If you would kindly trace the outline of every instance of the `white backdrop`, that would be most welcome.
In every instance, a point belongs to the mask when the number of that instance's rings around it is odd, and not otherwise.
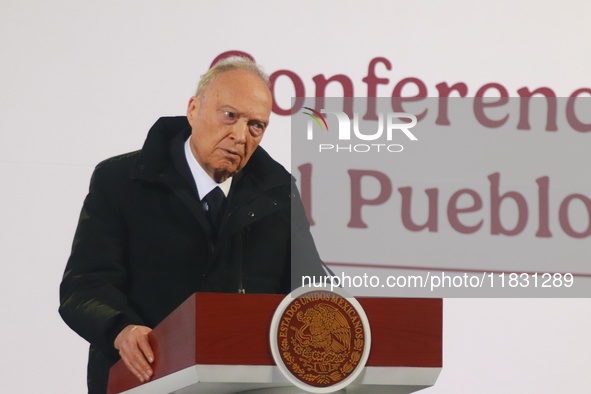
[[[381,55],[392,63],[392,70],[379,69],[379,75],[390,78],[390,84],[378,87],[378,95],[389,95],[395,82],[406,77],[420,77],[430,89],[444,80],[450,83],[463,81],[473,90],[489,82],[501,82],[512,94],[522,87],[550,86],[558,95],[568,95],[577,88],[590,87],[591,52],[589,48],[591,4],[587,0],[543,1],[513,1],[503,0],[430,2],[326,1],[322,2],[222,1],[209,3],[190,1],[58,1],[4,0],[0,2],[0,173],[2,184],[0,211],[0,244],[2,317],[0,343],[0,392],[84,393],[87,344],[68,329],[57,314],[59,284],[92,168],[105,157],[140,148],[150,125],[161,115],[182,115],[199,76],[219,53],[234,49],[248,52],[270,72],[287,68],[302,77],[308,95],[314,95],[313,75],[347,74],[354,81],[356,95],[364,95],[367,87],[361,82],[370,60]],[[591,393],[591,300],[446,299],[444,303],[444,368],[437,384],[426,393]],[[274,116],[263,145],[289,168],[289,118]],[[294,89],[280,82],[277,92],[279,104],[287,106]],[[326,96],[342,94],[337,87],[330,87]]]

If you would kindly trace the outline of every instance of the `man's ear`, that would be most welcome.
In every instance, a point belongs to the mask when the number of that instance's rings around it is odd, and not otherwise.
[[[188,120],[192,120],[195,115],[196,115],[198,108],[200,104],[200,99],[195,96],[192,96],[189,101],[188,103],[187,110],[187,116]]]

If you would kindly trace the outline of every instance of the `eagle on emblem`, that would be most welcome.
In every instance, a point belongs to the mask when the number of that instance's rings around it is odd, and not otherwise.
[[[326,303],[319,303],[303,312],[301,311],[297,313],[297,319],[304,324],[300,328],[296,329],[295,336],[302,346],[310,346],[316,349],[321,349],[328,353],[339,353],[350,350],[351,342],[351,331],[346,319],[338,309]]]

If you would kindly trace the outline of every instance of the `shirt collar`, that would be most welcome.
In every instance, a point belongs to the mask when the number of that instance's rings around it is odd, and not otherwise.
[[[190,146],[190,135],[185,143],[184,148],[185,156],[196,185],[200,201],[212,190],[218,185],[226,197],[228,196],[232,182],[233,177],[230,177],[221,183],[217,183],[211,178],[197,161],[192,152]]]

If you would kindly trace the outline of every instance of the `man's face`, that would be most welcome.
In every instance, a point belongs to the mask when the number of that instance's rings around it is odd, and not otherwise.
[[[190,99],[187,111],[188,120],[192,128],[192,133],[190,141],[191,150],[196,159],[210,176],[219,183],[234,175],[246,165],[252,154],[260,143],[268,123],[272,105],[272,101],[270,91],[262,79],[253,73],[242,70],[232,70],[220,74],[214,78],[198,96]]]

